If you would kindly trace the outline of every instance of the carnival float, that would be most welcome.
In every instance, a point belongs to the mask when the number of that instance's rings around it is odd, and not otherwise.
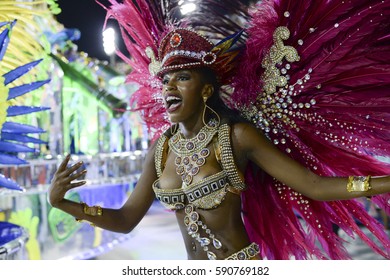
[[[57,21],[55,16],[62,12],[55,0],[28,0],[22,1],[0,1],[0,10],[0,259],[90,259],[105,252],[130,236],[117,234],[76,222],[74,218],[50,206],[46,199],[46,192],[55,171],[64,156],[70,153],[73,161],[83,160],[88,173],[86,179],[89,185],[71,193],[72,199],[94,204],[98,203],[107,207],[119,207],[131,192],[138,178],[145,151],[148,144],[145,129],[135,114],[128,112],[125,101],[135,89],[124,83],[125,73],[130,70],[122,66],[121,73],[105,61],[100,61],[77,49],[77,41],[82,35],[78,29],[67,28]]]

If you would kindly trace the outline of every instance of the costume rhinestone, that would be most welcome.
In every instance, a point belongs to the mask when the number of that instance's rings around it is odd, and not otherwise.
[[[192,212],[191,215],[191,220],[194,222],[198,221],[199,217],[199,214],[196,212]]]
[[[220,249],[222,247],[222,243],[217,239],[214,238],[213,241],[213,245],[216,249]]]
[[[202,62],[207,65],[211,64],[215,62],[217,58],[216,54],[209,52],[207,54],[206,52],[202,58]]]
[[[182,42],[182,38],[180,34],[176,33],[174,33],[171,37],[170,41],[170,45],[173,47],[177,47],[180,46],[181,42]]]
[[[208,250],[207,255],[209,260],[216,260],[217,258],[215,254],[213,252],[209,251]]]
[[[177,155],[175,159],[176,173],[181,176],[182,180],[186,185],[190,185],[192,183],[193,177],[197,175],[200,171],[200,167],[206,163],[206,159],[210,154],[210,150],[206,147],[210,142],[218,130],[217,126],[204,126],[194,138],[190,139],[186,139],[182,137],[180,130],[170,139],[168,143],[171,148],[175,153]],[[214,123],[214,121],[212,120],[209,122]]]
[[[189,225],[189,229],[188,233],[191,234],[196,233],[198,230],[198,225],[194,223],[193,223]]]
[[[202,247],[207,246],[210,244],[210,239],[206,238],[200,238],[200,244]]]
[[[200,220],[200,216],[198,212],[197,213],[193,205],[189,204],[185,209],[186,215],[184,219],[184,223],[187,227],[187,231],[189,235],[193,237],[200,245],[205,252],[207,252],[207,255],[210,260],[214,260],[217,259],[215,253],[211,252],[208,246],[212,243],[214,248],[218,250],[222,248],[222,244],[219,240],[215,238],[215,236],[207,226]],[[205,232],[209,237],[201,237],[201,232],[200,234],[199,229]]]
[[[238,259],[241,260],[245,260],[246,258],[246,256],[244,252],[240,252],[237,256]]]
[[[186,146],[187,150],[193,150],[194,148],[195,147],[193,142],[188,142]]]

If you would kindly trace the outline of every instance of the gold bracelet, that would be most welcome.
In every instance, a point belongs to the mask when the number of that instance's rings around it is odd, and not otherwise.
[[[76,222],[80,223],[84,222],[88,222],[92,227],[95,227],[95,224],[81,219],[75,218]]]
[[[349,192],[360,192],[367,191],[371,189],[372,189],[370,182],[371,177],[370,175],[368,176],[350,176],[348,177],[347,190]]]
[[[88,204],[82,202],[81,205],[83,205],[83,211],[86,215],[95,216],[102,216],[103,214],[102,208],[99,206],[93,206],[91,207],[87,205]]]

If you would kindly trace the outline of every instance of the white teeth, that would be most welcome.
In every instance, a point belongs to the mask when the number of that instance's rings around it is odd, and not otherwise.
[[[169,96],[166,98],[166,102],[176,101],[180,101],[181,99],[175,96]]]

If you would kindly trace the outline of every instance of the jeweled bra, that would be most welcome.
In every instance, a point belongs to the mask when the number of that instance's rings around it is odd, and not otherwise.
[[[216,259],[217,257],[215,253],[211,251],[211,247],[219,251],[223,246],[222,244],[202,220],[196,209],[210,209],[218,207],[223,201],[228,191],[238,194],[246,188],[245,184],[238,172],[234,161],[230,138],[230,128],[226,123],[218,127],[212,128],[203,127],[196,137],[189,140],[183,140],[177,133],[169,139],[166,135],[161,136],[157,143],[155,157],[155,163],[158,179],[163,171],[163,156],[167,140],[170,147],[177,155],[175,160],[176,168],[176,172],[182,177],[183,187],[175,189],[161,189],[159,186],[159,179],[154,182],[153,187],[157,199],[167,208],[173,210],[185,209],[185,213],[184,224],[186,225],[188,234],[198,242],[206,253],[209,259]],[[200,167],[204,165],[206,159],[210,152],[207,147],[216,135],[218,138],[218,142],[220,154],[219,159],[223,170],[200,181],[192,183],[192,177],[198,173]]]

